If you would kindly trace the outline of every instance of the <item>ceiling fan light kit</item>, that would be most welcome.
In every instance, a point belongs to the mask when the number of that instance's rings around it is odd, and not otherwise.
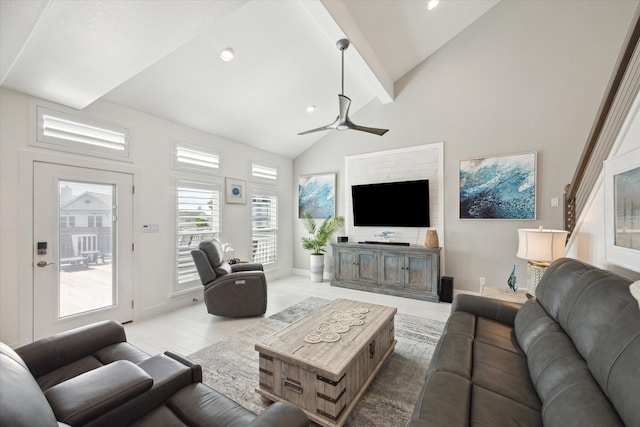
[[[342,57],[342,92],[338,95],[339,101],[339,114],[333,123],[314,129],[299,133],[298,135],[304,135],[320,131],[331,130],[356,130],[376,134],[381,136],[388,132],[388,129],[373,128],[357,125],[350,120],[348,115],[351,99],[344,95],[344,51],[349,47],[350,43],[348,39],[340,39],[336,44],[337,48],[341,51]]]

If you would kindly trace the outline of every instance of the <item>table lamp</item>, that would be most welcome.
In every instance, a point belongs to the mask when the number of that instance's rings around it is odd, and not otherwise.
[[[527,292],[535,296],[535,289],[542,275],[551,262],[565,255],[565,246],[568,232],[563,230],[546,230],[541,226],[537,229],[518,229],[519,244],[516,256],[520,258],[528,260],[527,271]]]

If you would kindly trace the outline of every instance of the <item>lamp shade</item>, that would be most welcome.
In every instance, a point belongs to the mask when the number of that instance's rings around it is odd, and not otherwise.
[[[550,262],[562,257],[565,255],[565,246],[568,232],[563,230],[527,229],[518,229],[519,244],[516,256],[520,258],[533,261]]]

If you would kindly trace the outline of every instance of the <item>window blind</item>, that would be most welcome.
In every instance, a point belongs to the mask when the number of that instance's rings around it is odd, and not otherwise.
[[[175,292],[191,288],[194,284],[199,284],[199,277],[190,252],[198,247],[200,241],[219,237],[220,231],[220,191],[218,187],[202,185],[194,186],[180,182],[177,188],[176,213],[177,247],[176,256],[176,279],[174,287]]]
[[[180,143],[176,143],[176,163],[191,166],[195,166],[199,168],[204,168],[210,170],[218,170],[220,166],[220,156],[215,153],[193,148],[194,147],[188,147]]]
[[[76,115],[53,110],[38,105],[37,111],[38,117],[38,132],[37,143],[44,147],[95,155],[112,158],[129,158],[129,133],[126,129],[95,119],[85,117],[80,113]]]
[[[256,193],[252,197],[252,260],[264,264],[275,263],[277,260],[277,196],[261,194]]]
[[[251,171],[252,177],[271,182],[275,183],[277,180],[278,171],[277,168],[262,164],[252,162],[251,167]]]

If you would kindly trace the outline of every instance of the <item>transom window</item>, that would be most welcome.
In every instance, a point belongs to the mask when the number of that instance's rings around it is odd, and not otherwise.
[[[261,163],[251,162],[251,177],[255,180],[276,184],[277,183],[278,169],[275,167]]]
[[[220,167],[220,155],[213,150],[178,141],[175,141],[175,164],[177,168],[197,169],[202,171],[215,172],[217,173]]]
[[[81,113],[71,114],[39,106],[37,110],[38,120],[38,128],[36,145],[43,147],[110,158],[129,159],[129,134],[128,130],[102,120],[88,117]]]

